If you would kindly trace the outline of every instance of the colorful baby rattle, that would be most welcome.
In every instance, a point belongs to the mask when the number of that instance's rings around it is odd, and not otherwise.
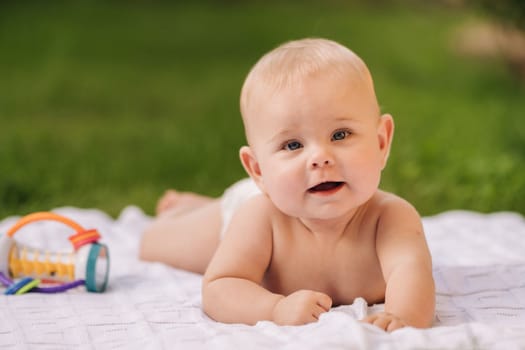
[[[63,216],[50,212],[38,212],[23,217],[4,235],[0,237],[0,283],[6,287],[4,294],[22,294],[26,292],[55,293],[61,292],[84,285],[89,292],[103,293],[107,287],[109,272],[109,252],[106,245],[98,243],[100,235],[96,229],[86,230],[74,221]],[[72,228],[76,232],[68,238],[73,247],[73,252],[65,254],[46,252],[20,245],[13,238],[14,234],[21,228],[30,223],[44,220],[51,220],[60,222]],[[45,287],[40,284],[52,285]]]

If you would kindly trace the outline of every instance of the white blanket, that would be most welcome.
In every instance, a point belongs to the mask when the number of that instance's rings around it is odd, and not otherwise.
[[[103,236],[103,242],[109,245],[111,257],[111,274],[108,291],[102,294],[87,293],[82,287],[62,294],[48,295],[31,293],[20,296],[0,296],[0,349],[247,349],[525,349],[525,219],[515,213],[498,213],[487,215],[462,211],[447,212],[437,216],[424,218],[425,230],[433,257],[437,294],[437,309],[434,327],[424,330],[405,328],[389,334],[357,321],[382,305],[367,307],[361,298],[352,305],[336,307],[322,316],[318,322],[302,326],[282,327],[269,322],[260,322],[254,326],[221,324],[210,320],[201,310],[200,284],[201,276],[168,267],[159,263],[145,263],[136,259],[142,230],[151,219],[138,208],[131,206],[124,209],[116,221],[101,211],[59,207],[56,212],[71,218],[87,228],[97,228]],[[30,224],[14,236],[17,241],[53,251],[69,250],[68,229],[54,222]],[[0,221],[0,234],[4,234],[18,219],[11,217]]]

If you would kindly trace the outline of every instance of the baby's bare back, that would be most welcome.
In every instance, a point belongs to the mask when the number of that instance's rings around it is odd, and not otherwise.
[[[356,215],[346,228],[342,235],[318,234],[311,232],[297,219],[283,216],[274,221],[272,258],[263,281],[263,286],[272,292],[287,295],[302,289],[314,290],[328,294],[332,299],[334,305],[345,304],[350,304],[358,297],[362,297],[370,304],[384,302],[386,285],[383,276],[375,248],[377,217],[374,213],[373,208],[368,207]]]

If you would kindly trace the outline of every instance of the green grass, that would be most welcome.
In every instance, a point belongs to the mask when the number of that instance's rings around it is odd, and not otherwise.
[[[474,14],[461,10],[351,5],[334,2],[321,4],[298,2],[192,2],[191,6],[158,1],[69,2],[0,4],[0,217],[63,206],[98,207],[115,216],[127,204],[137,204],[151,214],[157,197],[168,187],[217,195],[232,182],[244,176],[236,151],[245,142],[238,110],[238,95],[244,76],[260,55],[286,40],[308,36],[330,37],[349,46],[369,63],[383,110],[395,115],[396,134],[389,164],[383,175],[383,187],[411,200],[424,216],[451,209],[488,211],[511,210],[525,213],[525,88],[501,62],[481,61],[456,55],[451,47],[454,31]]]

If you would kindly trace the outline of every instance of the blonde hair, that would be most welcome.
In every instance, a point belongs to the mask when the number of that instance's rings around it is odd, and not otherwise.
[[[366,64],[352,51],[346,47],[334,41],[320,38],[308,38],[287,42],[277,47],[263,56],[259,60],[252,68],[246,78],[241,91],[240,104],[241,114],[245,122],[247,111],[252,100],[257,97],[255,93],[255,87],[261,87],[265,90],[274,91],[297,84],[303,79],[320,72],[328,72],[336,76],[357,78],[375,95],[372,78]]]

